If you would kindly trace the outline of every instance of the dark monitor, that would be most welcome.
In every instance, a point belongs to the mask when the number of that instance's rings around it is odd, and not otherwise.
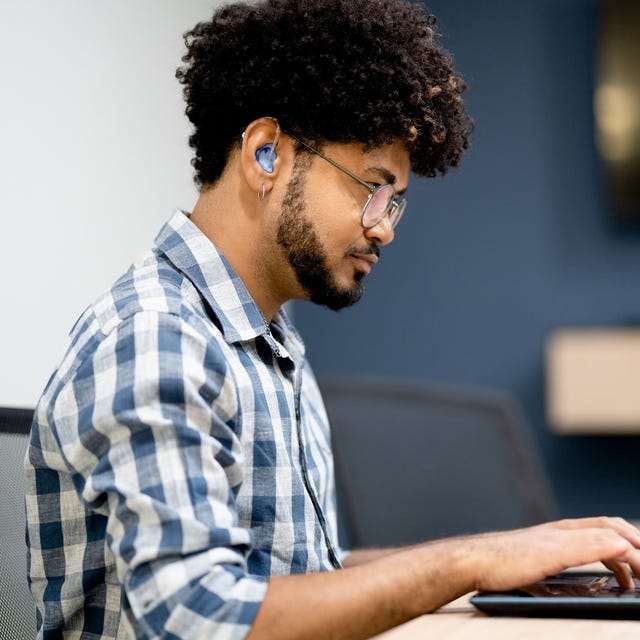
[[[599,10],[596,61],[596,75],[594,104],[597,145],[603,162],[607,186],[615,217],[620,222],[640,223],[640,0],[601,0]]]

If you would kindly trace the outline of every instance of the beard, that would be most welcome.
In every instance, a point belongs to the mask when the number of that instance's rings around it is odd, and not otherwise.
[[[364,291],[364,273],[356,272],[352,286],[340,287],[329,269],[327,255],[311,221],[305,216],[306,208],[304,197],[304,173],[297,161],[282,204],[276,238],[294,272],[299,283],[306,293],[310,301],[327,307],[333,310],[338,310],[352,305],[359,301]],[[365,251],[378,253],[377,247],[368,247]]]

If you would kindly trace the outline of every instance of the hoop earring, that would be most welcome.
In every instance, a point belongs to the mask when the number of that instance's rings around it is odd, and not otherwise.
[[[260,192],[258,195],[258,197],[260,201],[264,200],[266,190],[265,185],[263,182],[261,194]]]

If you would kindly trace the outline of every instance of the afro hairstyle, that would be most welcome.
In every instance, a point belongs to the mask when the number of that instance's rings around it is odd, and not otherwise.
[[[184,35],[187,51],[175,75],[183,86],[187,115],[194,128],[189,140],[194,153],[195,182],[202,187],[213,184],[221,175],[231,151],[239,145],[242,132],[251,121],[264,116],[276,117],[283,128],[315,144],[359,142],[369,149],[401,139],[407,146],[413,172],[426,177],[446,173],[449,167],[457,165],[464,150],[468,147],[473,125],[461,97],[466,85],[455,72],[451,55],[438,43],[434,17],[426,13],[422,5],[408,0],[264,0],[255,4],[237,3],[221,6],[208,21],[201,22]]]

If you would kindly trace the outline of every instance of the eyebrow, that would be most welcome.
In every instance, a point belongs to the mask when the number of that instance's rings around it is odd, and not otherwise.
[[[367,167],[367,172],[372,172],[377,173],[387,184],[395,185],[397,178],[394,174],[384,167],[377,166]],[[406,192],[407,188],[396,191],[396,195],[401,195]]]

